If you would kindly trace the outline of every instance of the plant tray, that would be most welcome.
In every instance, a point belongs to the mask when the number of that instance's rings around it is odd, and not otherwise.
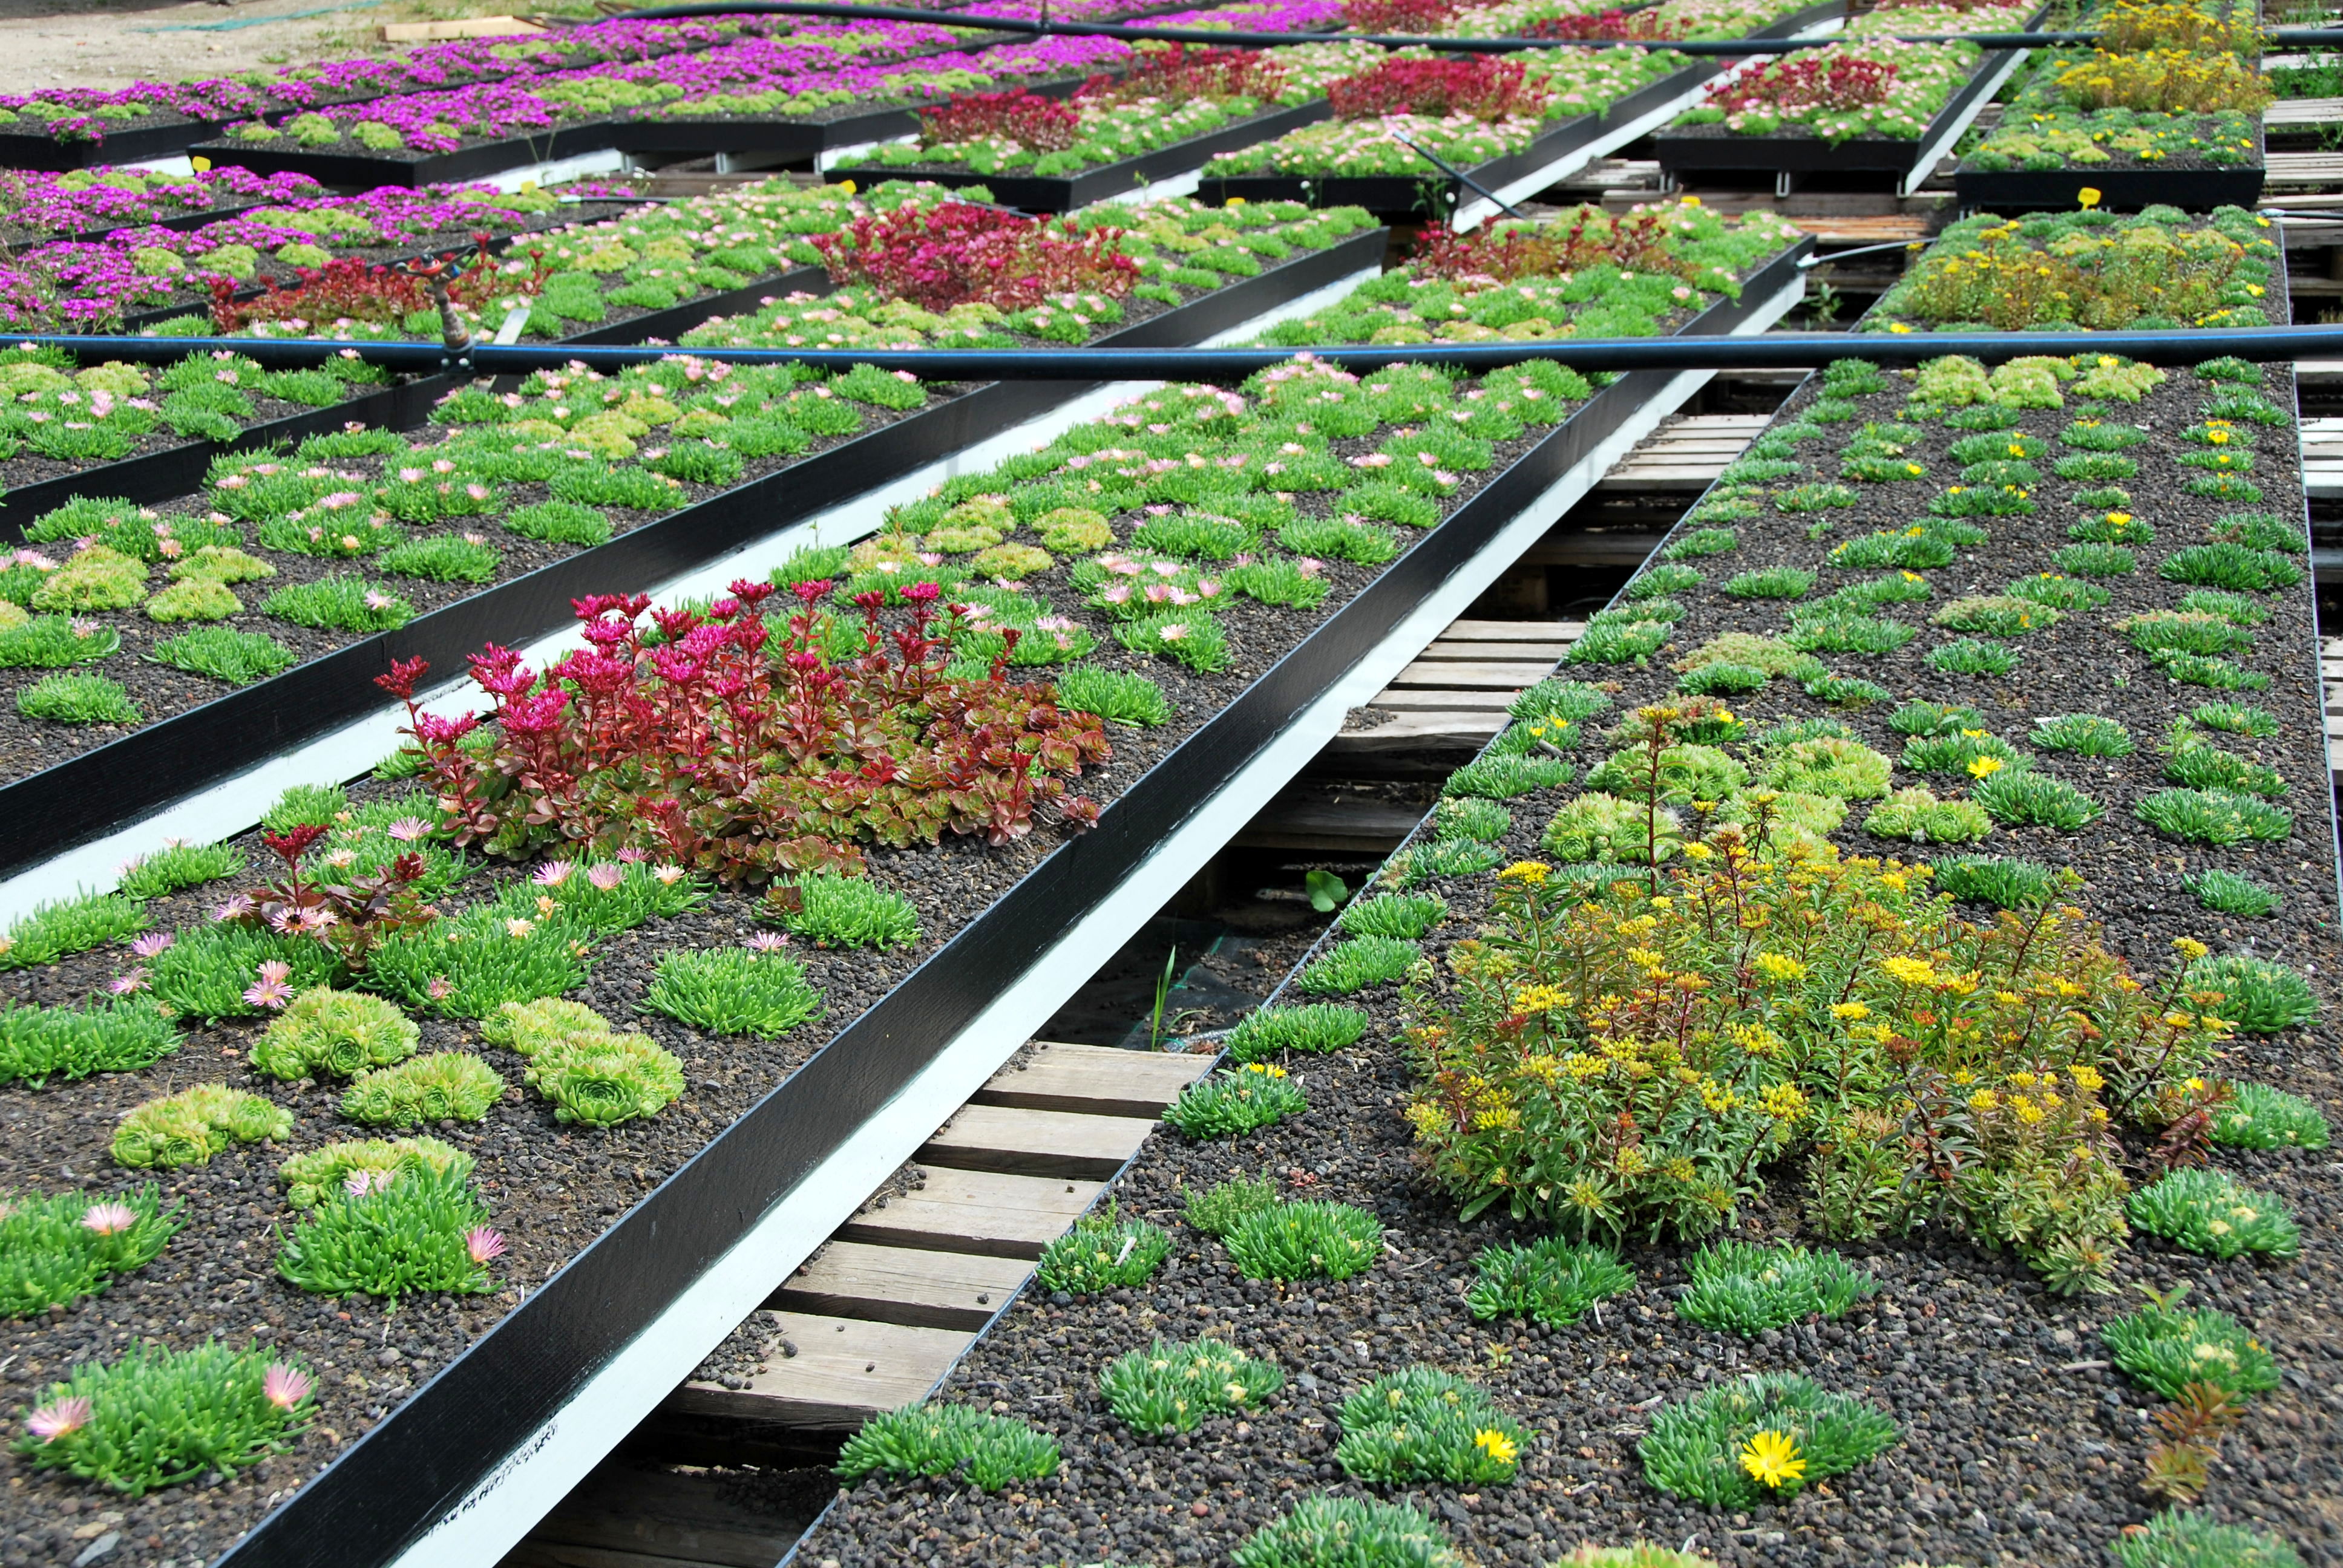
[[[98,141],[64,139],[43,134],[16,131],[0,133],[0,166],[50,172],[63,172],[174,156],[220,134],[230,122],[186,119],[174,116],[124,128]]]
[[[889,179],[915,179],[953,187],[983,185],[1000,204],[1031,212],[1062,212],[1130,193],[1134,187],[1193,171],[1212,156],[1242,148],[1328,117],[1330,107],[1322,101],[1281,108],[1141,156],[1065,176],[1042,176],[1009,173],[984,176],[962,167],[923,166],[843,166],[829,171],[831,179],[852,179],[863,186]]]
[[[830,151],[916,135],[920,127],[918,109],[910,106],[879,107],[832,119],[734,115],[641,117],[615,122],[609,145],[621,152],[658,154],[687,158],[719,154],[776,165],[810,159]],[[1026,85],[1034,95],[1061,99],[1077,92],[1089,78],[1075,77]],[[871,180],[905,177],[931,178],[941,184],[970,183],[927,174],[872,171]],[[832,178],[844,177],[846,171],[833,171]]]
[[[1496,191],[1596,143],[1698,87],[1723,69],[1722,62],[1704,61],[1654,81],[1601,112],[1556,124],[1540,134],[1528,147],[1462,171],[1473,183],[1439,175],[1413,176],[1314,176],[1300,175],[1250,175],[1204,178],[1197,198],[1212,206],[1241,201],[1299,200],[1315,206],[1357,206],[1389,222],[1422,222],[1435,216],[1444,218],[1487,192]],[[1762,38],[1789,37],[1809,26],[1845,15],[1845,0],[1822,0],[1748,35]]]
[[[2100,192],[2100,205],[2107,210],[2136,211],[2152,205],[2163,204],[2201,212],[2223,206],[2254,206],[2260,198],[2267,168],[2258,163],[2232,167],[2086,170],[2080,169],[1985,171],[1962,167],[1954,176],[1956,205],[1966,211],[2072,210],[2079,205],[2079,194],[2086,186]]]
[[[520,645],[569,622],[572,598],[620,585],[655,585],[809,515],[996,434],[1087,390],[1085,383],[1025,381],[986,384],[647,524],[609,541],[418,617],[397,631],[369,637],[0,787],[0,871],[27,866],[384,706],[372,680],[396,658],[425,658],[437,669],[456,670],[488,640]],[[1388,236],[1371,229],[1100,338],[1097,347],[1178,347],[1195,343],[1381,261]],[[415,423],[449,382],[437,377],[400,391],[419,402]],[[184,459],[197,478],[210,454],[206,447]],[[343,410],[320,410],[324,428],[339,428]],[[86,474],[75,481],[83,494],[99,482]]]
[[[816,1054],[489,1331],[219,1559],[219,1568],[379,1567],[435,1525],[454,1523],[509,1481],[553,1435],[572,1396],[620,1355],[700,1276],[926,1067],[1008,986],[1129,878],[1162,839],[1371,651],[1544,490],[1675,378],[1668,372],[1637,372],[1605,387],[1299,641],[1227,706],[1106,804],[1097,829],[1056,849],[886,995],[839,1030]],[[1745,282],[1742,301],[1712,306],[1678,334],[1724,334],[1793,283],[1805,242],[1779,254]]]
[[[369,188],[386,186],[417,188],[432,184],[466,181],[511,169],[611,148],[618,120],[602,119],[559,126],[542,135],[476,142],[444,154],[373,154],[276,147],[238,141],[200,142],[188,150],[220,163],[236,163],[258,175],[292,172],[307,175],[327,186]]]

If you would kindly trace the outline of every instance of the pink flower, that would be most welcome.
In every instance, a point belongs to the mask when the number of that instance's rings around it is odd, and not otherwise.
[[[686,873],[682,867],[670,863],[663,863],[653,869],[653,875],[663,885],[670,886],[684,878]]]
[[[344,1188],[353,1198],[362,1198],[385,1190],[393,1182],[395,1172],[385,1170],[361,1170],[350,1173],[345,1180]]]
[[[566,860],[551,860],[541,865],[533,875],[532,880],[538,886],[557,887],[565,883],[572,874],[573,865]]]
[[[453,987],[446,977],[441,976],[433,978],[427,985],[427,995],[433,1000],[443,1000],[452,993]]]
[[[136,1223],[138,1219],[136,1211],[127,1204],[116,1201],[102,1201],[89,1205],[82,1219],[81,1225],[100,1236],[112,1236],[127,1231]]]
[[[620,849],[617,853],[618,861],[628,863],[640,863],[649,860],[648,852],[639,848],[630,846]]]
[[[93,1413],[92,1401],[86,1396],[75,1396],[59,1400],[35,1411],[26,1420],[27,1430],[45,1442],[50,1442],[88,1424]]]
[[[626,871],[623,865],[613,863],[601,863],[589,868],[588,880],[598,890],[606,892],[617,890],[625,880]]]
[[[254,899],[248,895],[239,894],[216,906],[213,912],[213,919],[216,921],[230,921],[250,915],[256,907]]]
[[[393,598],[374,590],[369,590],[364,597],[365,607],[370,610],[380,611],[386,609],[396,602]]]
[[[148,970],[143,966],[136,966],[108,982],[108,991],[118,996],[126,996],[146,989],[148,983]]]
[[[145,933],[131,943],[132,953],[140,959],[152,960],[175,944],[175,934],[168,931]]]
[[[485,1264],[504,1253],[507,1249],[506,1240],[499,1231],[485,1227],[478,1227],[467,1231],[465,1239],[468,1255],[476,1264]]]
[[[308,1398],[314,1385],[311,1377],[298,1369],[282,1362],[275,1362],[266,1369],[263,1379],[263,1393],[269,1402],[280,1409],[289,1411]]]
[[[281,960],[268,960],[258,965],[258,980],[244,992],[244,1000],[254,1006],[274,1010],[283,1008],[293,998],[289,983],[290,965]]]
[[[391,823],[386,830],[391,838],[401,842],[416,842],[427,837],[430,830],[429,825],[420,819],[409,816],[400,819]]]
[[[782,951],[789,945],[786,935],[767,931],[759,931],[749,938],[745,944],[749,950],[761,954]]]

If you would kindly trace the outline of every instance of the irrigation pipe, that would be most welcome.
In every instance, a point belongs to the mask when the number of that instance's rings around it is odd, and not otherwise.
[[[1304,356],[1351,370],[1368,371],[1403,364],[1442,366],[1473,374],[1531,361],[1550,361],[1584,371],[1730,370],[1812,367],[1851,357],[1904,366],[1956,354],[1995,362],[2037,355],[2103,354],[2154,364],[2191,364],[2224,355],[2258,363],[2343,356],[2343,325],[2227,329],[1999,333],[1781,333],[1745,337],[1560,339],[1527,342],[1276,347],[984,349],[812,349],[475,344],[462,349],[414,342],[296,339],[124,337],[96,335],[32,335],[0,341],[96,357],[163,363],[202,353],[236,352],[268,367],[309,367],[347,355],[389,369],[488,375],[581,367],[608,372],[677,357],[744,365],[795,365],[830,372],[863,366],[947,382],[1021,380],[1236,380]]]
[[[1415,46],[1452,52],[1505,53],[1561,47],[1667,49],[1684,55],[1732,57],[1791,52],[1851,41],[1842,38],[1700,40],[1571,39],[1513,37],[1451,37],[1423,35],[1237,32],[1200,28],[996,17],[830,0],[734,0],[730,3],[690,4],[644,8],[621,14],[617,20],[665,20],[712,15],[764,15],[972,25],[1005,32],[1273,48],[1302,44],[1361,42],[1388,47]],[[1870,35],[1854,42],[1969,43],[1988,50],[2083,45],[2096,42],[2097,31]],[[2343,45],[2343,30],[2281,27],[2265,35],[2273,44]]]

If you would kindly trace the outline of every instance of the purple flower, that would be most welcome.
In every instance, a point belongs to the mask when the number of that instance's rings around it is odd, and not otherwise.
[[[251,1005],[271,1010],[280,1010],[291,1000],[292,991],[289,983],[290,965],[279,960],[269,960],[260,964],[257,969],[258,980],[243,993],[243,999]]]
[[[175,944],[175,933],[168,931],[158,931],[141,935],[131,943],[131,950],[134,955],[143,960],[153,960]]]
[[[399,819],[389,824],[387,831],[393,839],[402,842],[416,842],[427,837],[430,831],[430,826],[421,819],[410,816]]]
[[[148,970],[143,966],[136,966],[108,982],[107,990],[116,996],[126,996],[146,989],[149,983]]]
[[[748,938],[745,945],[749,951],[761,954],[774,953],[784,950],[789,946],[789,940],[785,934],[765,931],[759,931]]]
[[[567,882],[573,871],[573,864],[567,860],[550,860],[539,866],[532,877],[532,881],[537,885],[546,887],[558,887]]]
[[[483,1265],[504,1253],[507,1249],[507,1241],[499,1231],[485,1227],[478,1227],[467,1231],[465,1239],[468,1255],[474,1263]]]
[[[624,882],[627,874],[624,865],[606,862],[595,865],[588,871],[588,879],[595,890],[606,892],[615,890]]]

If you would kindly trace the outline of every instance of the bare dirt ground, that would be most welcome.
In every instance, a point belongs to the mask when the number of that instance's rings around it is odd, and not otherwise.
[[[31,92],[57,86],[118,87],[137,81],[195,78],[310,60],[324,55],[379,52],[389,47],[377,35],[383,24],[499,15],[544,15],[550,7],[523,0],[198,0],[193,4],[134,0],[0,0],[0,92]]]

